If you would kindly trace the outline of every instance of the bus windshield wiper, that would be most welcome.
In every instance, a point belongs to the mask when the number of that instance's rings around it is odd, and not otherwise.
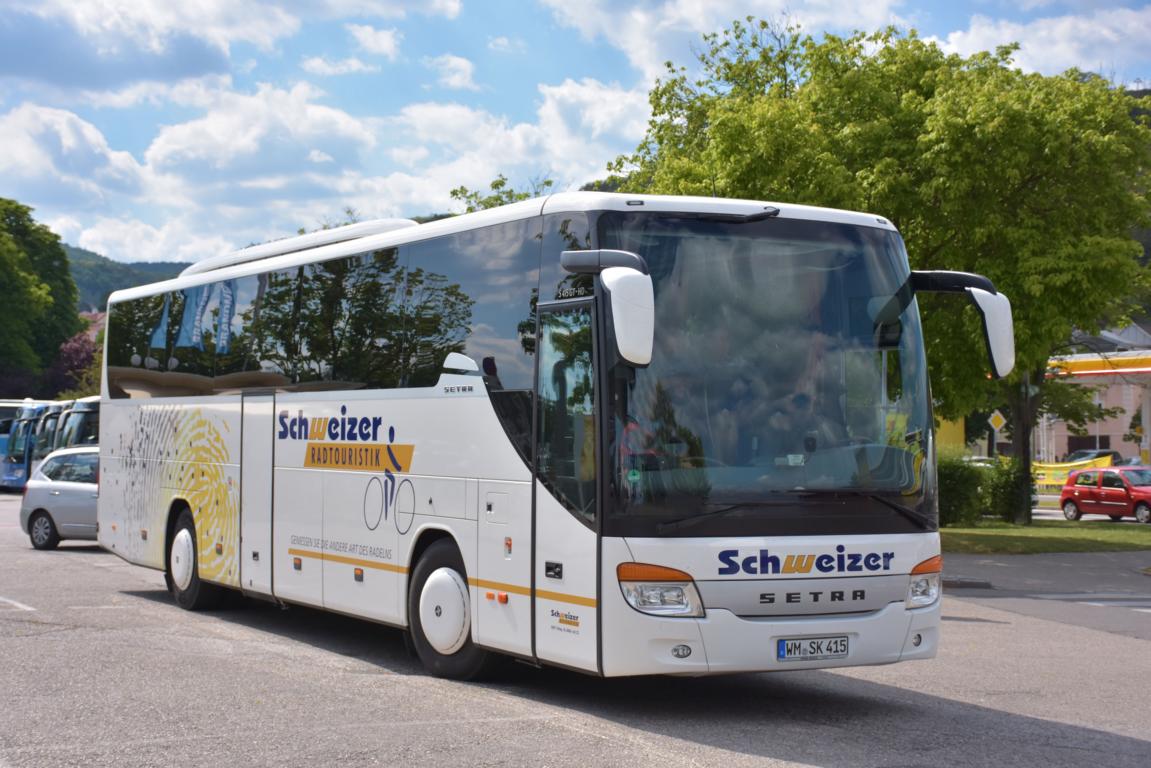
[[[928,531],[936,530],[937,526],[934,520],[912,508],[890,500],[879,494],[870,491],[854,489],[841,489],[828,492],[832,493],[864,498],[877,502],[891,509],[916,525],[923,530]]]

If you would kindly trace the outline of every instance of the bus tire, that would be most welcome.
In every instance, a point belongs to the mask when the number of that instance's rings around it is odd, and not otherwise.
[[[201,581],[198,574],[198,561],[197,540],[193,515],[189,508],[184,508],[179,514],[173,535],[169,543],[168,562],[166,581],[177,605],[187,610],[199,610],[214,607],[219,600],[219,588]]]
[[[413,569],[408,598],[409,632],[416,653],[426,670],[434,676],[459,680],[473,680],[483,675],[491,665],[491,654],[477,647],[471,640],[471,600],[465,570],[459,551],[451,539],[441,539],[428,547]]]
[[[33,547],[38,550],[51,550],[57,547],[61,539],[51,517],[46,511],[38,510],[31,517],[28,522],[29,539]]]

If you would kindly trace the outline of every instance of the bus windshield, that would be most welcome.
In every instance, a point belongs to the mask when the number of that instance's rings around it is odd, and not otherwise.
[[[657,214],[607,213],[599,221],[600,246],[638,252],[648,264],[655,291],[655,343],[651,366],[612,377],[610,458],[614,468],[605,534],[658,536],[773,535],[916,532],[938,528],[931,480],[924,475],[931,449],[931,423],[922,335],[916,304],[906,285],[910,272],[901,238],[893,230],[782,217],[750,222]]]
[[[7,457],[10,462],[16,463],[25,461],[25,453],[28,442],[37,422],[33,419],[23,419],[16,422],[12,429],[9,439]]]
[[[93,445],[97,443],[99,431],[99,410],[83,410],[77,409],[70,412],[60,430],[60,434],[56,442],[56,447],[62,447],[80,445]]]

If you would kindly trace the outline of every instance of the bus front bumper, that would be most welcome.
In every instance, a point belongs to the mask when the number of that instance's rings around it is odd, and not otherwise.
[[[860,615],[742,618],[724,609],[711,609],[703,619],[675,619],[644,615],[628,608],[629,615],[619,611],[611,623],[605,622],[603,664],[605,676],[656,674],[703,675],[876,665],[935,657],[938,648],[941,606],[938,600],[933,606],[909,610],[901,603],[892,603],[880,610]],[[779,660],[780,641],[847,637],[847,654],[841,658]],[[608,638],[608,625],[616,628]]]

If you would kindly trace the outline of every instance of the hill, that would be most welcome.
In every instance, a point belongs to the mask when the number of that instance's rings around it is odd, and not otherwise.
[[[114,261],[91,251],[63,244],[68,257],[72,275],[78,289],[78,310],[83,311],[102,311],[106,308],[108,295],[116,290],[168,279],[174,277],[187,267],[189,263],[167,262],[145,262],[123,263]]]

